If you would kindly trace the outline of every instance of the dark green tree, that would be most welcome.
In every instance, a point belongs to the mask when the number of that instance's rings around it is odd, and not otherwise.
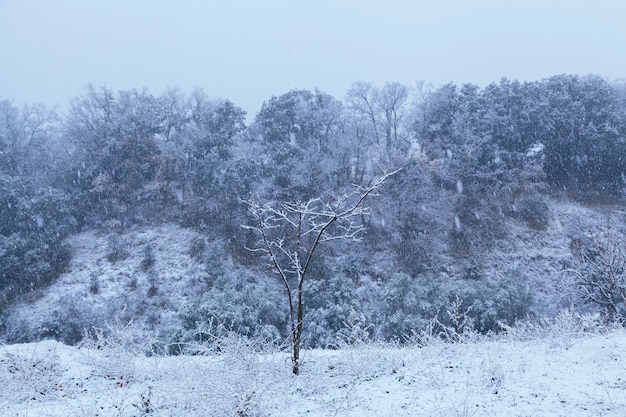
[[[117,218],[128,220],[139,214],[138,209],[142,201],[155,201],[162,198],[167,191],[162,188],[155,182],[161,165],[159,142],[163,136],[164,130],[163,115],[158,99],[145,90],[132,90],[115,93],[106,87],[98,88],[90,85],[84,95],[73,100],[65,124],[65,135],[73,146],[73,171],[71,176],[72,186],[79,191],[82,199],[87,202],[88,210],[100,219]]]
[[[594,76],[583,77],[562,75],[550,78],[544,81],[547,106],[540,122],[542,142],[545,146],[545,156],[544,167],[549,183],[554,187],[577,192],[594,190],[602,190],[611,194],[619,192],[623,186],[626,169],[626,134],[624,112],[615,90],[602,78]]]
[[[209,222],[217,224],[225,220],[226,211],[224,204],[230,205],[231,199],[238,200],[246,197],[239,194],[233,195],[231,191],[226,189],[225,178],[226,173],[232,177],[233,169],[230,165],[238,166],[233,160],[233,149],[237,141],[245,129],[245,112],[230,101],[209,98],[203,90],[197,88],[186,98],[182,99],[183,117],[177,117],[176,129],[172,129],[169,137],[171,142],[167,148],[168,162],[172,167],[169,173],[183,209],[183,221],[187,224],[201,224]]]

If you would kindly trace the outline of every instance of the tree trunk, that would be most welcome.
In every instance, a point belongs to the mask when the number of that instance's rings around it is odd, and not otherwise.
[[[300,351],[301,337],[303,330],[303,296],[302,285],[300,285],[298,293],[297,310],[297,320],[293,342],[293,372],[295,375],[299,375],[300,359]]]
[[[300,358],[299,360],[300,352],[300,348],[299,343],[294,340],[292,348],[292,355],[293,353],[292,362],[292,371],[294,375],[299,375],[300,369]]]

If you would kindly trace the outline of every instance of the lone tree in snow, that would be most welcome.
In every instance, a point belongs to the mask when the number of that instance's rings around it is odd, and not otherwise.
[[[581,271],[572,271],[576,277],[576,284],[583,299],[601,308],[609,320],[624,320],[626,316],[626,240],[614,234],[609,224],[604,233],[597,233],[591,230],[591,242],[587,245],[580,244],[578,251],[581,267]]]
[[[371,185],[367,187],[359,187],[351,193],[346,194],[331,202],[324,202],[319,197],[302,202],[286,202],[279,204],[264,203],[252,196],[247,202],[255,224],[242,226],[257,233],[259,237],[258,244],[248,250],[265,254],[269,260],[270,265],[279,277],[285,289],[289,310],[290,339],[292,354],[293,374],[300,374],[300,352],[303,329],[304,303],[303,286],[317,249],[325,242],[340,240],[349,241],[358,241],[365,228],[359,220],[361,216],[367,214],[370,210],[363,204],[369,195],[374,195],[376,190],[397,170],[383,175]]]

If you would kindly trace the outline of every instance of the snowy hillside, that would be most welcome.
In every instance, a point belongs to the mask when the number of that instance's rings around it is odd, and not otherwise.
[[[203,241],[199,234],[192,230],[169,225],[153,228],[128,230],[124,234],[89,231],[73,236],[68,241],[74,254],[69,271],[62,275],[51,287],[32,294],[27,302],[15,305],[8,323],[10,333],[20,333],[36,338],[38,333],[72,342],[81,338],[84,329],[111,323],[117,319],[134,320],[140,333],[158,333],[160,327],[178,326],[178,312],[185,300],[206,290],[208,284],[205,266],[190,256],[190,245],[196,239]],[[74,325],[73,334],[66,328],[55,329],[61,322],[63,326]]]
[[[583,304],[576,296],[576,288],[566,270],[579,268],[578,259],[573,250],[574,245],[592,240],[591,235],[595,236],[601,244],[605,243],[603,234],[609,228],[614,236],[626,236],[626,216],[620,205],[585,205],[566,199],[546,198],[550,213],[545,230],[535,230],[515,221],[508,221],[507,226],[510,230],[508,236],[497,243],[494,249],[484,253],[482,258],[487,270],[496,276],[508,268],[519,271],[528,279],[528,283],[534,290],[536,308],[540,315],[553,317],[561,310],[573,307],[578,311],[589,308],[589,304]]]
[[[236,338],[223,342],[219,353],[193,356],[146,356],[123,349],[122,338],[104,340],[93,337],[85,347],[79,349],[51,341],[0,347],[0,405],[4,415],[13,417],[132,416],[349,416],[426,416],[430,417],[479,416],[626,416],[626,334],[623,329],[599,332],[590,318],[586,324],[576,317],[564,315],[550,330],[552,336],[528,338],[526,331],[516,331],[502,339],[474,340],[458,344],[431,343],[421,347],[398,348],[382,345],[361,345],[334,351],[314,350],[305,352],[302,376],[292,376],[287,354],[272,352],[254,353],[246,342]],[[591,325],[593,333],[581,333],[585,325]]]
[[[240,295],[237,284],[256,280],[269,289],[256,296],[264,302],[275,304],[281,312],[285,306],[279,282],[267,269],[261,270],[235,262],[223,249],[219,240],[211,241],[206,234],[172,224],[165,224],[155,227],[137,227],[126,230],[102,231],[86,231],[68,238],[73,254],[69,270],[49,287],[35,291],[5,311],[6,340],[27,342],[44,338],[53,338],[72,344],[80,341],[84,330],[94,326],[105,327],[117,319],[132,320],[136,326],[138,338],[153,337],[169,340],[181,327],[181,310],[186,306],[195,309],[193,302],[215,287],[216,280],[227,283]],[[534,230],[515,220],[508,221],[509,234],[481,257],[485,276],[500,276],[507,271],[518,271],[527,288],[531,288],[534,304],[528,308],[539,316],[553,317],[561,310],[573,307],[581,312],[590,306],[576,303],[575,289],[564,270],[575,266],[576,260],[571,248],[573,242],[588,237],[588,230],[602,230],[609,222],[615,236],[626,233],[622,212],[606,207],[590,208],[568,201],[550,200],[550,216],[545,230]],[[448,258],[449,263],[438,272],[442,283],[452,283],[455,277],[464,273],[454,269],[465,264]],[[366,291],[383,292],[382,288],[372,287]],[[226,303],[233,294],[224,293]],[[259,260],[257,267],[264,267],[263,260]],[[367,300],[375,308],[375,300]]]
[[[193,258],[191,250],[195,242],[205,246],[206,238],[195,231],[169,224],[156,227],[136,228],[128,230],[99,231],[91,230],[70,237],[67,241],[71,247],[73,255],[69,270],[48,288],[35,291],[20,302],[13,305],[6,314],[7,338],[12,341],[28,341],[51,337],[72,344],[80,340],[85,329],[95,327],[105,327],[116,320],[133,321],[138,339],[156,336],[180,327],[179,312],[186,301],[205,292],[209,286],[211,277],[207,270],[204,260]],[[218,261],[228,263],[227,258]]]

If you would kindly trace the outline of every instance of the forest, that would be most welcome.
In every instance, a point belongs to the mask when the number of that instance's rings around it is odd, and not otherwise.
[[[600,313],[613,322],[621,318],[626,308],[626,257],[619,233],[609,233],[625,224],[622,211],[626,181],[626,84],[592,76],[563,75],[530,82],[503,80],[481,87],[471,84],[434,86],[421,82],[415,85],[354,83],[341,100],[318,90],[294,90],[269,98],[253,116],[227,99],[213,98],[200,88],[187,92],[170,88],[158,96],[145,89],[114,91],[105,86],[88,85],[63,114],[38,103],[20,104],[0,98],[0,340],[16,343],[50,337],[73,345],[82,339],[84,329],[112,320],[114,313],[134,317],[151,315],[151,328],[160,330],[161,343],[172,353],[189,341],[208,342],[207,332],[230,332],[282,342],[290,336],[288,310],[281,281],[259,247],[250,201],[258,201],[270,207],[314,201],[329,205],[373,185],[385,174],[393,173],[365,200],[357,218],[359,237],[325,241],[314,253],[303,286],[305,328],[301,338],[304,347],[334,347],[339,339],[361,338],[403,342],[426,330],[454,338],[468,329],[482,333],[499,332],[503,325],[554,315],[571,306]],[[35,302],[69,269],[74,255],[68,238],[92,230],[106,237],[107,263],[122,262],[133,249],[124,238],[127,231],[171,225],[197,233],[186,244],[189,258],[202,267],[201,281],[170,318],[161,317],[157,306],[124,305],[100,314],[82,314],[80,305],[51,312],[43,322],[23,323],[11,317],[16,306]],[[557,226],[554,204],[576,205],[606,212],[606,228],[590,233],[586,224],[570,226],[562,237],[570,257],[560,259],[550,272],[570,271],[568,280],[557,279],[533,266],[533,259],[506,259],[507,247],[525,239],[550,240],[547,233]],[[153,246],[142,246],[141,279],[149,283],[139,299],[157,299],[166,291]],[[94,275],[84,284],[95,297],[106,278]],[[277,226],[267,230],[276,239],[295,239],[290,232]],[[287,271],[285,281],[293,280],[296,273]],[[139,291],[136,277],[130,291]]]

